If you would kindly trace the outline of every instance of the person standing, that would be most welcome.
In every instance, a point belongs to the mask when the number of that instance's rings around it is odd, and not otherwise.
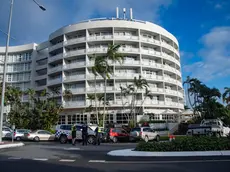
[[[82,137],[83,141],[82,145],[85,146],[83,145],[87,145],[88,131],[88,127],[86,123],[84,123],[82,127]]]
[[[72,134],[71,132],[72,136],[72,145],[75,145],[76,141],[76,126],[74,124],[72,127]]]
[[[100,145],[100,128],[97,126],[95,130],[95,134],[96,138],[95,145]]]

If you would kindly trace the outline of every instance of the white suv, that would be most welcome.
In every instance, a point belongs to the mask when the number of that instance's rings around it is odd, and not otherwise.
[[[160,135],[155,131],[149,127],[135,127],[137,128],[133,128],[130,133],[130,139],[131,141],[136,140],[144,140],[146,142],[154,140],[159,141],[160,139]]]

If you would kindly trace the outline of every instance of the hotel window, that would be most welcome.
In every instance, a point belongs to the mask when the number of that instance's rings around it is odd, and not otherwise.
[[[9,74],[7,80],[7,81],[11,81],[12,80],[12,76],[13,75]]]

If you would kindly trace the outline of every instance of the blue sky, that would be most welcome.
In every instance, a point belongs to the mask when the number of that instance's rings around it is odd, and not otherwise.
[[[196,77],[209,86],[218,88],[222,91],[225,86],[230,87],[230,0],[37,0],[47,8],[47,11],[43,12],[30,0],[15,0],[12,25],[12,36],[17,40],[11,40],[11,45],[24,44],[34,42],[39,43],[47,40],[50,33],[63,26],[78,22],[78,21],[90,18],[105,17],[115,17],[115,9],[117,6],[121,8],[133,8],[134,18],[153,22],[160,25],[176,36],[180,44],[180,48],[182,69],[184,79],[189,75],[192,77]],[[9,12],[9,4],[10,0],[0,0],[0,30],[6,31]],[[4,46],[6,38],[4,34],[0,33],[0,46]]]

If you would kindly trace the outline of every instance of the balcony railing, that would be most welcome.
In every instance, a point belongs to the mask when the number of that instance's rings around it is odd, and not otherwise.
[[[88,53],[94,53],[92,52],[97,53],[95,52],[100,53],[106,53],[108,48],[89,48],[88,51]]]
[[[47,68],[47,64],[42,64],[44,65],[36,65],[36,70],[39,70]]]
[[[64,77],[64,81],[68,81],[66,82],[71,81],[80,80],[84,80],[85,78],[85,74],[80,74],[82,75],[76,75],[68,76]]]
[[[145,74],[142,76],[146,78],[146,79],[150,79],[163,80],[163,77],[159,75]]]
[[[95,92],[95,88],[93,86],[88,88],[87,87],[87,92]],[[104,87],[102,86],[103,87],[98,87],[96,88],[96,92],[103,92],[104,91]],[[112,86],[107,86],[106,89],[106,91],[113,91],[114,89],[114,87]]]
[[[49,47],[49,51],[52,51],[59,48],[63,47],[63,42],[62,42],[60,43],[59,43],[55,45]]]
[[[43,75],[35,76],[35,80],[37,80],[46,79],[47,77],[47,75],[45,74]]]
[[[140,61],[138,60],[124,60],[123,63],[119,64],[121,63],[117,62],[114,64],[119,65],[139,65],[140,63]]]
[[[137,40],[140,38],[137,36],[131,35],[129,36],[125,35],[127,36],[114,35],[114,39],[123,40]]]
[[[79,108],[77,107],[85,106],[85,101],[65,101],[67,102],[63,102],[63,107],[66,108]]]
[[[159,45],[160,43],[160,41],[152,38],[148,38],[141,36],[141,41],[150,43],[157,44]]]
[[[78,55],[83,54],[87,51],[84,49],[78,49],[80,50],[70,51],[65,53],[64,56],[65,57],[69,57]]]
[[[139,48],[125,48],[121,47],[121,49],[120,47],[118,51],[121,52],[125,52],[134,53],[139,52]]]
[[[91,36],[87,38],[89,41],[98,40],[103,40],[106,39],[104,40],[108,39],[112,39],[113,37],[113,35],[104,35],[100,36]]]
[[[74,94],[80,93],[84,93],[85,92],[85,88],[69,88],[68,90],[72,91],[70,92]]]
[[[46,89],[47,86],[45,85],[39,85],[41,86],[37,85],[35,86],[35,90],[42,90]]]
[[[58,67],[48,68],[48,73],[57,72],[62,70],[62,66],[56,66]]]
[[[140,77],[138,76],[142,74],[136,73],[115,73],[115,77],[121,78],[125,78],[132,79],[135,77]]]
[[[147,49],[141,48],[141,53],[145,54],[154,55],[160,56],[161,54],[161,52],[152,50],[151,49]]]
[[[50,85],[62,83],[62,78],[58,78],[56,79],[52,79],[48,80],[48,85]]]
[[[58,54],[54,56],[52,56],[48,58],[48,62],[52,62],[63,58],[63,54],[61,53],[62,54]]]
[[[69,39],[63,43],[65,44],[63,45],[71,45],[77,43],[86,41],[86,37],[82,37],[80,38]]]
[[[62,67],[65,69],[70,69],[80,67],[85,66],[86,63],[83,61],[82,62],[78,62],[67,64]]]

